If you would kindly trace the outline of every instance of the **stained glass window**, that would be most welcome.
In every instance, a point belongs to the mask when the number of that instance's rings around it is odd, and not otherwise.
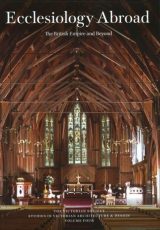
[[[145,152],[144,135],[143,137],[142,129],[138,126],[137,125],[137,130],[136,130],[137,132],[136,137],[133,133],[132,136],[132,138],[136,140],[134,141],[136,142],[132,143],[132,163],[135,164],[139,162],[144,160]]]
[[[102,116],[101,121],[101,164],[103,167],[106,166],[110,166],[111,164],[111,145],[110,141],[111,137],[111,129],[110,118],[107,116]]]
[[[87,134],[87,118],[85,113],[81,112],[81,109],[79,104],[77,103],[74,107],[72,112],[68,114],[68,160],[69,164],[86,164],[87,162],[87,142],[86,138]]]
[[[45,121],[45,137],[44,141],[45,151],[44,149],[45,153],[45,166],[54,166],[54,122],[53,115],[51,114],[46,114]]]

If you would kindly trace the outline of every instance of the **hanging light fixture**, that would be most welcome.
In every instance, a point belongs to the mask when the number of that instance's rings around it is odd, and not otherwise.
[[[18,153],[20,154],[24,157],[31,154],[31,126],[26,125],[22,126],[22,124],[19,128],[19,135],[17,137],[18,149]]]
[[[38,156],[43,155],[43,143],[39,141],[38,140],[35,144],[34,142],[34,150],[37,157],[40,157]]]

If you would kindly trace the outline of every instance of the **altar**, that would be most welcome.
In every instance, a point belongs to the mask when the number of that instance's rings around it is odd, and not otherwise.
[[[93,184],[89,183],[81,183],[80,180],[81,176],[79,174],[76,176],[77,182],[78,183],[67,183],[65,186],[65,188],[63,194],[63,198],[66,198],[66,196],[70,196],[69,197],[73,196],[73,197],[77,195],[78,196],[82,195],[85,196],[89,195],[90,198],[92,198],[93,194]]]
[[[66,184],[66,188],[63,193],[63,197],[64,199],[66,195],[71,194],[75,195],[82,194],[84,195],[87,194],[85,195],[89,194],[89,195],[92,199],[93,193],[93,184],[84,184],[86,183],[80,184],[82,183],[78,184],[74,184],[70,183],[71,184]]]

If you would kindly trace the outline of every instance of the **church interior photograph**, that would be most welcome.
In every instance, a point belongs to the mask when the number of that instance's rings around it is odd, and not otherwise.
[[[160,0],[86,0],[60,0],[38,0],[16,1],[6,0],[0,4],[0,230],[76,230],[80,229],[97,230],[160,230],[160,31],[159,27],[160,5]]]

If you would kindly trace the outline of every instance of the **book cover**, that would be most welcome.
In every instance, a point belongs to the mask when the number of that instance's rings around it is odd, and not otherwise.
[[[109,229],[113,230],[120,229],[151,229],[158,230],[160,225],[160,159],[160,60],[159,56],[160,44],[160,31],[159,26],[160,0],[99,0],[67,0],[29,0],[25,1],[17,0],[7,0],[0,4],[0,215],[1,219],[0,224],[0,229],[46,229],[51,230],[66,229]]]

